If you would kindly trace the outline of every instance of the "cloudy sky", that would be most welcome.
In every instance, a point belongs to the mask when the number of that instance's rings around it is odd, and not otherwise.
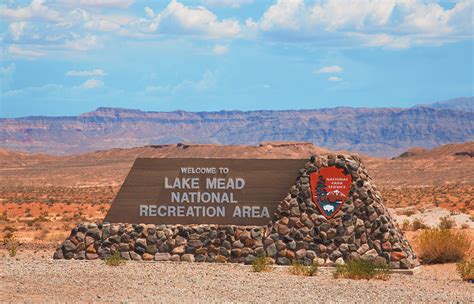
[[[33,115],[74,115],[92,110],[100,106],[134,108],[146,110],[169,111],[180,109],[192,111],[319,108],[340,106],[369,107],[407,107],[415,104],[473,95],[473,17],[474,1],[360,0],[323,0],[319,1],[287,0],[203,0],[199,1],[157,0],[50,0],[1,0],[0,5],[0,41],[2,48],[0,63],[0,117],[15,117]]]

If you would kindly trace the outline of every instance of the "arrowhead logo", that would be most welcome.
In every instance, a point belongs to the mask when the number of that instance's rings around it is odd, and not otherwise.
[[[322,214],[324,216],[328,219],[333,218],[342,207],[350,191],[353,176],[344,174],[343,169],[332,166],[322,168],[317,171],[310,174],[310,182],[313,200]]]

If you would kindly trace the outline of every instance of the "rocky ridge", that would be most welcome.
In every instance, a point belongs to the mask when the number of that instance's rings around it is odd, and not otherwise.
[[[77,116],[65,117],[31,117],[0,119],[0,147],[31,152],[44,152],[57,155],[81,153],[104,149],[189,142],[208,144],[241,145],[255,145],[264,141],[306,141],[327,149],[356,151],[374,156],[395,156],[414,146],[429,148],[449,143],[470,141],[474,140],[474,112],[466,111],[464,107],[442,107],[419,106],[412,108],[342,108],[274,111],[268,110],[248,111],[190,112],[183,111],[163,112],[149,112],[137,110],[113,108],[99,108],[94,111]]]

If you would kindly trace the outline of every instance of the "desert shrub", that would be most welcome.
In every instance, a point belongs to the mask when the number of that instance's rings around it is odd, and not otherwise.
[[[252,263],[252,268],[254,272],[268,272],[273,270],[270,260],[268,257],[257,257]]]
[[[455,227],[456,225],[455,220],[450,216],[446,215],[446,216],[440,218],[440,222],[438,226],[439,226],[440,229],[451,229]]]
[[[471,242],[465,231],[454,231],[446,229],[429,229],[421,232],[418,238],[419,252],[419,257],[423,263],[429,264],[432,263],[439,263],[458,262],[468,255],[471,247]]]
[[[318,268],[318,264],[315,262],[308,266],[303,265],[301,262],[297,261],[293,261],[292,265],[289,269],[290,274],[305,276],[312,276],[316,274]]]
[[[474,259],[469,259],[471,260],[466,260],[458,262],[456,266],[457,266],[457,270],[462,279],[467,281],[470,280],[474,280]]]
[[[415,218],[412,223],[412,227],[413,231],[416,231],[420,229],[427,229],[430,227],[424,223],[426,222],[419,218]]]
[[[122,258],[119,251],[116,251],[114,254],[107,258],[105,260],[106,265],[111,266],[121,266],[125,264],[126,262],[126,260]]]
[[[415,211],[411,209],[406,210],[402,211],[398,214],[402,215],[409,216],[407,217],[414,215],[415,213]]]
[[[0,215],[0,221],[3,221],[7,223],[9,222],[7,211],[5,211],[7,210],[3,211],[2,215]]]
[[[405,219],[402,224],[402,230],[405,231],[409,231],[411,229],[411,225],[409,220],[407,219]]]
[[[338,278],[361,279],[373,279],[388,280],[390,276],[390,267],[381,265],[376,265],[372,262],[363,260],[352,260],[342,265],[336,265],[336,269],[333,273],[333,277]]]
[[[4,230],[4,234],[3,241],[4,245],[8,252],[10,257],[14,257],[16,256],[19,244],[14,234],[15,230],[12,228],[7,226]],[[11,229],[6,229],[9,228]]]
[[[35,240],[46,240],[46,238],[49,233],[49,229],[45,228],[44,228],[35,236]]]

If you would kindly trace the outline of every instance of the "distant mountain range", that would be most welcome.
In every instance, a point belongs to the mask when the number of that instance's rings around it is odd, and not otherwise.
[[[236,145],[242,144],[253,145],[266,141],[306,141],[327,149],[356,151],[375,156],[395,156],[412,147],[430,148],[448,143],[474,141],[474,97],[467,97],[426,105],[421,105],[411,108],[354,108],[346,107],[310,110],[189,112],[184,111],[162,112],[148,112],[137,110],[114,108],[101,108],[78,116],[60,117],[51,117],[37,116],[18,118],[0,119],[0,147],[31,152],[42,152],[59,155],[79,153],[102,149],[185,142]]]

